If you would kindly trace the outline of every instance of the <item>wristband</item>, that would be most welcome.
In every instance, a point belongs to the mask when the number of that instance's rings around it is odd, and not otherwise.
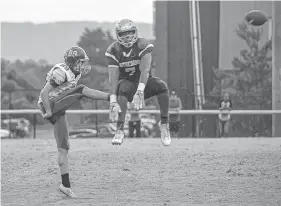
[[[111,94],[113,95],[110,95],[110,103],[117,102],[117,96],[115,94]]]
[[[143,92],[144,92],[144,90],[146,86],[144,83],[139,83],[137,90]]]

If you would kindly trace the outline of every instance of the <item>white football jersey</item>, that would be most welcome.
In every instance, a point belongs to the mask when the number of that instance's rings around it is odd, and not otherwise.
[[[74,87],[76,87],[78,82],[81,77],[81,74],[80,74],[76,76],[75,75],[68,66],[64,63],[58,63],[60,64],[56,64],[47,74],[46,78],[46,82],[52,82],[50,83],[56,87],[49,93],[49,98],[51,99],[58,96],[64,91],[68,90]],[[39,96],[39,100],[38,103],[41,103],[42,101],[41,96]]]

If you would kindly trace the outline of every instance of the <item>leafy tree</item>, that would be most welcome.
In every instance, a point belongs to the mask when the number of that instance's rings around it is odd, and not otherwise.
[[[6,81],[1,81],[1,90],[4,92],[9,92],[7,93],[11,92],[14,92],[15,90],[15,82],[11,80],[4,80]]]
[[[1,59],[1,69],[2,73],[1,78],[1,108],[4,109],[14,108],[17,109],[26,109],[37,108],[38,92],[36,92],[36,87],[33,86],[28,75],[25,74],[30,70],[32,70],[31,74],[32,73],[35,77],[35,70],[40,70],[40,65],[35,62],[31,61],[31,60],[23,62],[19,60],[13,61],[15,62],[10,62],[2,58]],[[25,114],[21,115],[17,114],[11,116],[19,117],[20,116],[32,120],[32,115]],[[2,118],[7,118],[7,115],[2,115]]]
[[[9,65],[9,61],[4,59],[5,58],[1,58],[1,77],[6,76],[7,68],[8,63]]]
[[[260,110],[265,109],[271,109],[272,85],[271,74],[272,76],[272,43],[270,39],[264,43],[261,42],[262,33],[261,29],[249,26],[245,23],[241,23],[236,30],[237,35],[245,42],[248,48],[246,49],[242,49],[240,53],[241,57],[234,57],[232,63],[234,71],[230,72],[223,71],[216,69],[214,71],[215,76],[214,81],[215,85],[210,95],[219,96],[223,90],[229,91],[231,90],[234,95],[233,101],[235,109],[256,109]],[[243,135],[254,136],[269,136],[271,131],[271,117],[267,115],[263,116],[259,115],[245,115],[241,116],[234,116],[233,121],[233,126],[236,131],[244,131]]]
[[[108,47],[114,40],[109,31],[105,32],[103,32],[101,28],[91,30],[87,28],[86,28],[80,39],[77,44],[84,49],[87,53],[89,57],[90,61],[92,65],[96,65],[107,66],[107,63],[105,58],[104,55]]]
[[[100,28],[91,30],[86,28],[79,40],[77,44],[84,49],[87,53],[89,57],[92,69],[89,75],[82,76],[80,83],[81,83],[94,89],[98,89],[104,91],[108,91],[109,88],[108,83],[108,71],[107,64],[105,56],[105,53],[108,47],[114,40],[109,31],[104,31]],[[103,101],[94,101],[84,98],[82,103],[87,109],[108,108],[108,104]],[[95,119],[95,115],[89,115],[87,118]]]
[[[39,65],[43,67],[46,66],[48,66],[48,62],[44,59],[40,59],[38,62]]]
[[[246,105],[248,105],[252,110],[254,106],[257,109],[271,109],[272,83],[271,79],[272,71],[272,43],[270,39],[264,44],[262,46],[260,42],[262,33],[261,30],[250,27],[244,23],[239,25],[239,29],[237,31],[238,36],[246,42],[249,49],[244,49],[240,52],[241,56],[240,58],[235,57],[232,62],[234,68],[239,69],[235,83],[235,87],[238,93],[238,95],[247,97]],[[240,106],[245,105],[245,98],[243,101],[239,101]]]

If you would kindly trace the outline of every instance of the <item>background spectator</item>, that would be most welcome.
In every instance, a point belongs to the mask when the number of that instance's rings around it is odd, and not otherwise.
[[[232,103],[230,99],[229,93],[224,93],[223,98],[219,103],[219,110],[222,112],[219,115],[219,133],[220,137],[224,137],[228,136],[228,130],[229,126],[230,118],[231,117],[229,111],[231,111],[232,107]]]
[[[171,136],[174,137],[178,137],[179,132],[180,128],[181,115],[179,113],[182,108],[182,104],[181,100],[177,95],[175,91],[172,91],[170,97],[170,111],[174,111],[178,112],[175,114],[171,114],[169,115],[170,123],[170,128]]]

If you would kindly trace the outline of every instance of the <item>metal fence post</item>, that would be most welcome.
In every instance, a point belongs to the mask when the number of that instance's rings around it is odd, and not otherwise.
[[[36,114],[33,114],[33,138],[36,139]]]
[[[9,138],[11,138],[11,115],[10,114],[8,115],[9,119]],[[12,107],[12,103],[11,100],[12,102],[11,97],[12,92],[10,90],[9,93],[9,108],[11,111]]]
[[[98,114],[96,114],[96,131],[97,133],[96,134],[97,139],[99,135],[98,122]],[[98,110],[97,104],[97,100],[95,100],[95,110]]]
[[[281,62],[280,58],[281,52],[281,11],[280,12],[281,6],[281,2],[275,1],[272,4],[272,9],[273,13],[272,18],[273,27],[272,38],[272,71],[272,109],[277,110],[281,109],[281,93],[280,95],[281,89],[280,83],[281,77]],[[281,135],[281,126],[280,128],[281,115],[279,114],[276,114],[272,115],[272,136],[275,137],[280,137]]]

